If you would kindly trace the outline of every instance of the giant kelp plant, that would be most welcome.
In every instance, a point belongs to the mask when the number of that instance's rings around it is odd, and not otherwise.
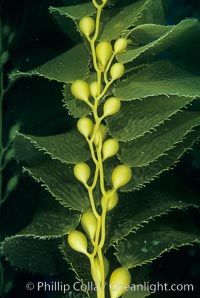
[[[3,253],[12,264],[22,269],[51,275],[64,274],[67,266],[73,269],[76,276],[84,284],[93,280],[95,289],[84,288],[85,295],[93,297],[137,297],[138,293],[127,289],[130,284],[139,280],[134,271],[139,267],[144,268],[144,277],[146,269],[145,265],[151,263],[166,251],[199,241],[200,237],[199,231],[186,210],[189,206],[195,208],[200,204],[198,198],[181,185],[169,170],[173,168],[183,155],[199,138],[200,111],[198,103],[200,78],[195,60],[198,56],[200,29],[199,21],[195,19],[186,19],[174,26],[167,26],[163,0],[139,0],[129,5],[113,6],[116,1],[95,0],[84,4],[48,9],[64,31],[72,20],[83,40],[65,53],[30,71],[24,72],[14,71],[9,78],[16,80],[21,78],[38,76],[50,81],[58,81],[63,88],[64,105],[75,125],[64,133],[50,136],[37,136],[18,133],[13,143],[17,162],[23,163],[23,170],[42,185],[46,191],[42,192],[39,206],[30,224],[15,236],[7,237],[3,243]],[[146,297],[150,292],[140,292],[141,297]]]

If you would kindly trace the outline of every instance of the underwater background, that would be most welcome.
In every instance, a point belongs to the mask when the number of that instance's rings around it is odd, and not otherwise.
[[[1,34],[0,38],[4,39],[5,47],[9,55],[8,59],[4,67],[4,84],[8,83],[8,74],[14,69],[25,71],[40,65],[70,48],[81,38],[72,25],[61,31],[53,18],[49,14],[48,7],[70,5],[89,1],[47,0],[1,0],[1,23],[8,26],[7,38]],[[45,81],[41,78],[30,79],[26,78],[14,83],[6,94],[3,109],[3,138],[5,144],[11,127],[17,124],[23,133],[39,135],[51,135],[64,132],[72,127],[75,122],[66,112],[62,105],[62,95],[59,91],[57,82]],[[41,187],[26,175],[22,173],[21,169],[13,159],[9,164],[4,173],[4,183],[15,174],[19,177],[18,184],[1,207],[0,218],[1,240],[18,232],[29,223],[37,207]],[[177,297],[200,298],[200,253],[199,244],[182,248],[178,251],[174,250],[153,262],[150,278],[151,282],[184,283],[194,283],[195,293],[155,293],[150,297]],[[24,285],[29,281],[35,282],[42,281],[52,282],[56,279],[52,277],[26,272],[13,267],[2,258],[3,273],[4,278],[3,282],[6,293],[4,297],[12,298],[21,297],[56,297],[55,293],[27,291]],[[200,144],[196,144],[191,152],[185,155],[173,171],[183,184],[200,196]],[[200,20],[200,0],[168,0],[168,24],[173,25],[184,19],[193,17]],[[197,226],[200,231],[200,210],[191,210],[190,214],[195,220]],[[68,283],[73,282],[73,274],[69,270],[68,277]],[[191,56],[191,63],[196,64],[200,71],[200,61],[193,61]],[[122,4],[126,5],[133,2],[124,0]]]

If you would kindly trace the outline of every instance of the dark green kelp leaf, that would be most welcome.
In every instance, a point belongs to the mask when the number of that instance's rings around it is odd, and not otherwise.
[[[139,45],[131,48],[127,51],[123,53],[117,55],[118,61],[122,63],[126,63],[140,58],[140,62],[145,59],[146,62],[153,57],[164,51],[171,51],[172,53],[180,51],[180,46],[185,49],[191,46],[190,39],[194,39],[199,36],[200,32],[200,24],[198,20],[194,19],[187,19],[182,21],[176,26],[164,26],[153,24],[146,24],[136,27],[132,32],[133,40],[134,44],[138,44]]]
[[[162,25],[166,24],[166,18],[167,4],[166,6],[163,0],[147,0],[136,23],[136,25],[147,24],[162,24]]]
[[[81,40],[80,35],[80,31],[78,27],[78,23],[79,19],[80,19],[87,16],[91,16],[95,14],[96,13],[96,9],[92,3],[93,2],[87,2],[89,3],[84,3],[73,5],[74,3],[69,3],[69,5],[64,7],[50,7],[49,10],[51,14],[63,32],[68,36],[76,43],[80,42]]]
[[[15,144],[18,143],[18,150],[23,152],[23,142],[21,142],[21,139],[24,138],[34,145],[39,151],[43,151],[45,154],[49,154],[53,159],[57,159],[63,162],[71,164],[75,164],[79,162],[87,160],[90,156],[88,146],[81,134],[75,130],[64,133],[56,135],[40,137],[31,135],[18,134],[15,140]],[[20,141],[22,145],[20,149]]]
[[[114,39],[131,27],[137,25],[141,23],[153,23],[157,21],[162,23],[164,18],[163,12],[162,1],[160,0],[140,0],[132,4],[124,7],[120,12],[115,15],[105,24],[100,37],[101,40],[110,40]]]
[[[29,174],[47,190],[65,207],[76,210],[81,211],[88,207],[89,202],[85,188],[81,184],[81,183],[76,180],[73,173],[73,168],[70,167],[56,160],[51,160],[53,159],[49,158],[45,161],[40,163],[34,166],[30,167],[25,167],[24,170]]]
[[[118,13],[105,24],[100,37],[102,41],[103,40],[110,40],[114,39],[127,29],[132,25],[136,24],[139,17],[141,17],[141,12],[144,8],[147,2],[146,0],[139,0],[139,1],[128,6],[126,6]]]
[[[49,11],[53,19],[54,19],[58,26],[61,31],[65,33],[64,34],[72,40],[74,44],[80,43],[81,41],[80,35],[76,28],[74,24],[74,20],[66,15],[67,14],[62,13],[62,8],[60,12],[59,7],[58,8],[54,7],[49,7]]]
[[[172,26],[168,25],[169,26],[154,24],[141,24],[133,29],[131,32],[129,37],[133,39],[132,40],[136,48],[138,47],[147,45],[154,41],[155,41],[159,40],[163,35],[164,37],[166,33],[167,35],[172,29],[175,30],[176,26]],[[120,58],[121,55],[127,53],[125,52],[117,55],[119,55]],[[131,48],[131,45],[129,45],[129,48]],[[177,27],[179,25],[178,23]]]
[[[35,214],[30,224],[19,233],[20,236],[29,236],[36,237],[41,239],[62,237],[77,227],[80,217],[80,213],[65,208],[53,198],[44,191],[42,196]]]
[[[143,70],[138,71],[134,76],[129,77],[128,80],[123,81],[116,83],[116,88],[114,92],[116,96],[126,101],[152,96],[163,95],[161,94],[182,96],[195,98],[200,96],[199,86],[200,82],[200,77],[168,62],[164,61],[160,61],[150,65],[146,66]]]
[[[66,265],[63,260],[62,256],[57,246],[61,243],[61,239],[53,239],[47,240],[35,239],[32,237],[28,237],[20,236],[16,235],[5,239],[3,246],[3,252],[7,259],[12,265],[25,270],[45,274],[53,275],[58,274],[64,271]]]
[[[197,228],[191,216],[190,216],[185,212],[181,211],[177,212],[175,213],[171,213],[170,215],[166,215],[159,218],[146,224],[134,233],[129,234],[126,238],[126,240],[122,240],[118,242],[117,247],[118,251],[117,256],[121,264],[130,268],[142,265],[146,263],[151,262],[160,256],[165,252],[192,243],[200,241],[200,233]]]
[[[155,161],[151,163],[147,166],[139,167],[133,167],[132,169],[134,173],[132,181],[126,186],[121,189],[121,191],[129,191],[133,189],[138,189],[145,186],[148,182],[149,183],[156,178],[163,172],[168,170],[174,166],[180,159],[185,152],[192,147],[193,144],[199,140],[199,130],[190,133],[186,136],[182,142],[177,144],[174,148],[168,151],[168,154],[162,156]]]
[[[35,147],[27,138],[24,138],[24,135],[19,133],[19,135],[18,133],[13,141],[13,142],[12,146],[14,150],[14,156],[17,162],[20,163],[20,162],[24,163],[24,162],[28,165],[33,165],[39,163],[37,162],[42,162],[45,158],[44,153],[42,153],[38,150]]]
[[[169,174],[165,175],[158,180],[154,181],[144,189],[125,194],[119,194],[119,200],[118,204],[112,212],[108,213],[107,220],[107,244],[108,246],[120,239],[122,239],[132,231],[137,230],[142,224],[146,223],[151,219],[161,215],[173,209],[179,209],[186,208],[190,206],[196,206],[200,205],[199,198],[184,187],[173,175]]]
[[[88,201],[87,194],[85,189],[80,182],[77,181],[74,175],[73,170],[73,166],[71,166],[61,162],[57,159],[53,159],[49,156],[43,152],[35,148],[34,144],[25,138],[18,136],[14,142],[14,148],[16,157],[18,162],[25,164],[24,170],[30,174],[37,182],[41,183],[44,188],[49,191],[51,195],[57,199],[63,206],[72,209],[81,211],[88,207]]]
[[[160,157],[155,161],[146,166],[140,167],[132,167],[133,176],[130,182],[125,186],[120,189],[121,192],[125,192],[130,191],[144,187],[144,186],[160,176],[163,172],[167,171],[176,165],[184,153],[192,147],[194,143],[198,141],[200,135],[198,129],[197,131],[193,131],[187,134],[183,141],[179,143],[172,149],[167,152],[167,154]],[[105,162],[105,175],[108,183],[112,186],[111,179],[111,174],[115,166],[119,164],[119,161],[116,159],[112,159]]]
[[[169,96],[161,95],[156,97],[149,97],[142,100],[137,100],[130,102],[122,102],[121,108],[119,113],[107,118],[108,127],[111,135],[121,141],[129,141],[134,139],[140,136],[154,128],[160,124],[166,119],[179,110],[184,106],[191,102],[194,99],[188,97]]]
[[[80,19],[86,16],[89,16],[93,15],[96,11],[96,9],[91,2],[87,2],[89,3],[84,3],[76,5],[72,5],[63,7],[50,7],[49,9],[50,13],[54,15],[56,13],[62,16],[64,16],[68,18],[76,19]]]
[[[154,131],[138,138],[130,142],[120,143],[120,150],[119,155],[122,162],[132,167],[141,167],[146,165],[154,161],[163,155],[167,154],[169,150],[173,148],[179,142],[181,142],[185,135],[192,130],[192,128],[200,123],[200,112],[185,110],[174,115],[167,121],[166,121],[161,125]]]
[[[25,72],[16,71],[10,74],[10,79],[15,79],[19,78],[23,76],[40,76],[46,78],[50,80],[55,80],[59,82],[69,83],[77,79],[81,79],[86,77],[88,71],[89,55],[84,45],[82,44],[78,44],[71,49],[55,58],[32,70]],[[79,70],[77,73],[77,69]]]

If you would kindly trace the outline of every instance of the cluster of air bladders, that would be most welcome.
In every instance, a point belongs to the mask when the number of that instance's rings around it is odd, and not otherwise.
[[[116,155],[119,149],[119,144],[117,140],[110,137],[106,139],[107,133],[106,125],[101,123],[106,117],[111,116],[119,112],[121,106],[120,99],[116,97],[111,97],[106,99],[103,105],[103,112],[101,116],[98,116],[97,107],[109,86],[116,80],[122,77],[124,73],[124,65],[117,62],[112,63],[115,55],[125,51],[127,47],[127,40],[122,37],[115,41],[114,45],[107,41],[100,41],[95,46],[95,52],[93,52],[98,70],[102,74],[104,74],[104,88],[100,82],[94,81],[89,84],[84,80],[77,80],[72,83],[71,88],[72,95],[78,100],[85,102],[91,109],[94,120],[88,117],[81,117],[77,123],[77,129],[84,137],[90,146],[94,146],[93,159],[95,159],[94,155],[100,148],[101,159],[96,159],[97,164],[101,167],[100,163],[102,164],[107,159]],[[118,202],[118,189],[128,183],[132,176],[132,170],[127,166],[122,164],[115,167],[112,173],[111,179],[112,183],[112,188],[108,190],[103,191],[101,201],[101,213],[97,215],[93,212],[93,208],[84,212],[81,217],[81,225],[87,236],[87,237],[81,232],[76,230],[69,233],[68,238],[68,242],[71,248],[86,255],[90,259],[91,267],[91,274],[96,284],[102,286],[101,266],[100,262],[103,261],[104,271],[104,280],[109,272],[109,262],[104,255],[101,261],[96,250],[95,253],[88,251],[88,239],[93,247],[100,244],[95,242],[96,240],[98,221],[102,216],[104,207],[106,213],[115,208]],[[131,281],[131,277],[130,273],[126,267],[119,267],[112,272],[110,276],[109,284],[115,286],[110,286],[110,294],[111,298],[118,298],[126,292],[127,288]],[[88,182],[91,176],[91,170],[88,164],[84,162],[80,162],[74,166],[74,176],[89,190],[91,186]],[[89,42],[93,39],[91,36],[95,30],[95,22],[93,18],[89,17],[83,17],[79,23],[79,29]],[[102,0],[101,8],[108,1]]]

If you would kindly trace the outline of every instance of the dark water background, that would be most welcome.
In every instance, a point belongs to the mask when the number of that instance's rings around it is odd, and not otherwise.
[[[10,57],[4,72],[8,73],[15,67],[21,70],[25,70],[30,69],[39,65],[72,47],[77,41],[79,37],[71,28],[73,33],[72,37],[63,33],[55,24],[55,21],[48,15],[48,6],[62,6],[65,4],[74,4],[88,1],[36,0],[6,0],[1,2],[2,14],[3,22],[9,24],[15,36],[9,48],[9,53]],[[10,127],[18,120],[21,124],[21,128],[24,133],[31,133],[39,135],[48,135],[63,132],[65,125],[69,128],[73,125],[73,121],[66,118],[66,113],[62,106],[62,94],[56,91],[59,84],[55,82],[45,83],[38,78],[38,89],[33,88],[35,83],[30,80],[21,80],[21,83],[13,86],[12,92],[8,92],[4,106],[4,137],[6,142],[6,136]],[[162,293],[152,295],[152,297],[177,297],[200,298],[200,250],[198,244],[192,247],[187,247],[183,248],[178,251],[173,251],[154,262],[152,268],[151,281],[156,281],[172,283],[193,283],[199,294],[195,293]],[[40,190],[40,186],[36,185],[31,179],[26,176],[22,175],[18,187],[12,194],[1,210],[1,224],[3,237],[13,235],[26,226],[29,222],[36,209],[38,194]],[[52,297],[53,294],[46,293],[32,292],[28,293],[25,289],[25,283],[29,281],[53,281],[49,277],[32,274],[15,269],[5,262],[5,277],[14,286],[6,297],[10,298],[25,297]],[[185,156],[175,170],[175,174],[181,179],[186,186],[196,193],[200,195],[200,145],[197,144],[191,152]],[[191,17],[200,18],[200,0],[169,0],[169,9],[168,24],[175,24],[184,18]],[[9,166],[5,173],[5,179],[11,176],[14,171],[21,173],[14,160]],[[200,210],[195,211],[191,210],[191,215],[195,218],[196,223],[200,228]],[[123,1],[124,5],[133,1]],[[45,94],[51,94],[50,100]],[[72,278],[69,272],[69,282]]]

